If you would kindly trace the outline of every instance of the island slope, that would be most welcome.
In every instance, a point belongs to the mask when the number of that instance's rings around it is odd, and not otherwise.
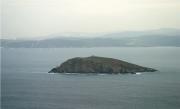
[[[78,57],[70,59],[66,61],[59,66],[52,69],[49,73],[83,73],[106,73],[110,74],[127,73],[146,72],[153,72],[158,70],[150,68],[145,67],[130,63],[121,60],[110,58],[94,56],[89,56],[91,57]]]

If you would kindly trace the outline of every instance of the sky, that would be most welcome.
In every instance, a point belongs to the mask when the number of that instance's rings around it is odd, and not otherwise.
[[[122,31],[129,30],[146,30],[164,28],[180,28],[180,0],[1,0],[1,38],[29,38],[44,37],[48,36],[52,34],[58,34],[72,32],[94,33]]]

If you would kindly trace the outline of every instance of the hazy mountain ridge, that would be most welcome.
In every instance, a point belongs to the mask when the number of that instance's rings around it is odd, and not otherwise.
[[[145,47],[158,46],[175,46],[180,47],[180,30],[176,29],[158,29],[160,30],[142,31],[131,31],[119,32],[109,33],[98,35],[90,37],[83,37],[81,34],[81,37],[78,37],[76,33],[76,37],[69,35],[71,34],[67,35],[70,37],[59,35],[53,36],[51,36],[55,38],[51,38],[40,40],[15,40],[1,39],[1,47],[10,48],[51,48],[70,47],[122,47],[120,46],[128,47],[147,46]],[[86,36],[85,34],[82,35]]]

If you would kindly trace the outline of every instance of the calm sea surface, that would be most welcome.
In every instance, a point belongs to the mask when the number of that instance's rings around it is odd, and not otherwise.
[[[6,49],[2,48],[1,51],[2,58],[1,62],[1,108],[4,109],[180,109],[180,47],[146,47],[129,48],[123,47],[125,48],[56,48],[52,49],[44,48],[27,49],[23,48],[13,49],[12,48]],[[92,55],[110,57],[120,59],[140,65],[154,68],[160,70],[157,72],[147,73],[143,73],[139,75],[132,74],[106,75],[80,74],[48,74],[48,71],[52,68],[58,65],[67,59],[78,56],[90,56]]]

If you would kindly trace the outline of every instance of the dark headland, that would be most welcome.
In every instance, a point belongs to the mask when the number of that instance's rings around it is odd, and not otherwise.
[[[154,72],[158,70],[151,68],[149,68],[145,67],[130,63],[120,60],[111,58],[101,57],[93,56],[89,56],[91,57],[78,57],[70,59],[66,61],[59,66],[52,69],[49,73],[105,73],[109,74],[128,73],[145,72]]]

